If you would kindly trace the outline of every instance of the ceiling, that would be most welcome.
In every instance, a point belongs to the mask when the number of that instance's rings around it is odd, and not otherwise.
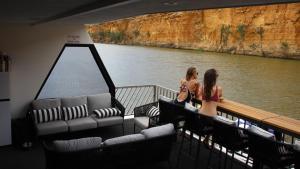
[[[75,23],[86,24],[99,23],[124,18],[140,15],[162,12],[183,11],[187,10],[206,9],[232,7],[272,4],[281,3],[293,3],[300,2],[300,0],[1,0],[0,5],[0,22],[39,24],[50,22]]]

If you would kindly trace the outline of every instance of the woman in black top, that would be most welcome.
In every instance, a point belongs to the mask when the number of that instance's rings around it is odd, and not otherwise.
[[[199,93],[201,86],[197,79],[198,77],[198,73],[195,67],[189,67],[186,74],[186,78],[181,80],[180,83],[180,88],[179,93],[176,100],[175,101],[176,103],[181,104],[190,103],[193,98],[200,99]]]

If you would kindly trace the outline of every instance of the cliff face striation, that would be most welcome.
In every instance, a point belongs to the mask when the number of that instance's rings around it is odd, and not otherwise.
[[[91,36],[94,42],[152,46],[202,50],[209,51],[223,52],[236,54],[257,55],[262,56],[300,59],[300,3],[295,3],[291,4],[286,4],[262,6],[231,8],[204,10],[166,13],[146,15],[99,24],[87,25],[87,29]]]

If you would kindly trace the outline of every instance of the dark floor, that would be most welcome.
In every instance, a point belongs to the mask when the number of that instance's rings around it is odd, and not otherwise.
[[[28,151],[24,150],[10,146],[6,147],[0,147],[0,169],[45,169],[45,159],[43,149],[39,143],[35,143],[34,147]],[[195,142],[192,147],[192,154],[190,157],[188,154],[188,144],[184,145],[183,151],[184,153],[180,156],[179,165],[179,169],[185,169],[194,168],[194,163],[193,158],[191,158],[195,156],[196,146]],[[105,139],[122,135],[121,128],[122,127],[117,126],[111,127],[104,128],[99,131],[99,135],[105,140]],[[207,163],[209,152],[209,150],[203,146],[201,146],[199,162],[199,168],[203,169],[207,168]],[[177,161],[179,145],[180,137],[175,144],[173,150],[171,154],[170,161],[171,168],[175,168]],[[154,164],[150,166],[144,166],[140,168],[168,169],[170,167],[166,161],[165,163]],[[133,134],[133,120],[126,120],[125,125],[125,134]],[[211,164],[210,168],[218,168],[218,159],[217,153],[213,153]],[[245,168],[237,160],[233,164],[233,168],[236,169]],[[229,159],[227,163],[229,168],[230,161]],[[186,143],[189,141],[186,138]],[[224,162],[224,155],[223,160]]]

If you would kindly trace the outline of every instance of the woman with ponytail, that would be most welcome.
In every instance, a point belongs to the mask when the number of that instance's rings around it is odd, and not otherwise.
[[[214,69],[210,69],[206,71],[204,75],[204,82],[203,86],[200,91],[200,95],[202,95],[202,105],[200,111],[200,113],[204,114],[208,116],[216,116],[217,114],[217,102],[219,102],[221,97],[222,97],[222,88],[216,84],[217,79],[218,75],[217,71]]]
[[[222,97],[222,88],[216,84],[217,79],[218,75],[217,71],[214,69],[210,69],[206,71],[204,75],[204,82],[203,86],[200,90],[200,94],[202,97],[202,105],[200,109],[200,113],[205,115],[208,116],[212,117],[217,115],[217,102],[219,102],[221,97]],[[210,149],[209,143],[209,139],[210,135],[207,135],[204,140],[203,142],[206,147]],[[209,126],[210,125],[209,123],[211,122],[208,122]]]

